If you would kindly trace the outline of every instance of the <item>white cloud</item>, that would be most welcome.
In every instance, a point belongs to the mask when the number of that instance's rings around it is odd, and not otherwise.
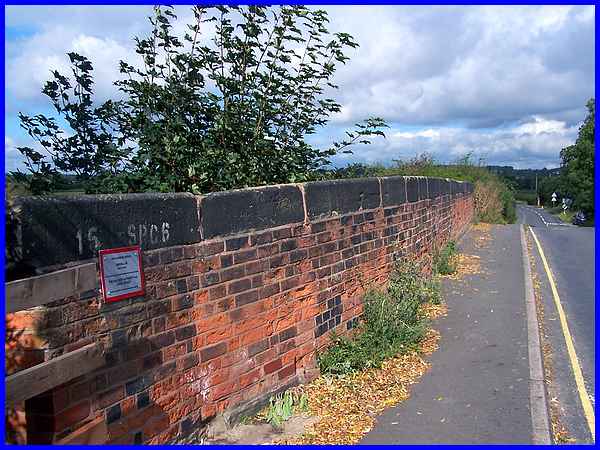
[[[488,164],[510,165],[520,168],[529,167],[533,164],[537,167],[556,167],[560,165],[559,153],[562,148],[571,144],[577,136],[578,125],[568,127],[565,123],[536,117],[530,121],[515,127],[486,130],[479,130],[445,127],[415,131],[403,131],[389,130],[386,139],[378,138],[372,140],[372,144],[354,148],[355,153],[351,155],[339,155],[334,158],[335,165],[342,166],[352,161],[358,161],[368,163],[388,163],[396,159],[406,160],[422,153],[429,153],[437,160],[443,162],[452,162],[471,153],[476,158],[481,158]]]
[[[518,164],[546,164],[557,160],[560,149],[574,140],[577,123],[584,119],[586,99],[594,96],[595,68],[595,6],[421,6],[391,5],[387,6],[327,6],[330,16],[330,31],[348,31],[360,43],[360,48],[348,51],[351,61],[338,69],[334,82],[341,86],[340,90],[328,92],[342,104],[342,111],[333,117],[332,125],[311,139],[324,144],[333,141],[339,130],[370,116],[381,116],[395,127],[388,132],[388,140],[357,148],[351,159],[367,161],[388,160],[401,154],[411,156],[422,151],[432,151],[446,160],[470,151],[485,152],[490,162],[512,161]],[[40,91],[52,68],[68,73],[69,67],[66,52],[75,50],[89,57],[94,65],[99,100],[116,95],[113,81],[118,78],[118,59],[136,60],[132,38],[148,29],[147,17],[151,12],[151,6],[7,6],[5,14],[6,26],[34,30],[33,34],[6,40],[6,121],[15,120],[16,112],[36,113],[48,105]],[[181,19],[174,28],[181,35],[191,14],[189,6],[177,6]],[[205,28],[202,39],[209,39],[212,30]],[[336,161],[349,161],[347,156],[339,156]]]

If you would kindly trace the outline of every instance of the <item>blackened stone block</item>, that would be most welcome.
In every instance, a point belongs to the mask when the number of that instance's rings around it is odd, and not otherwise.
[[[446,179],[441,179],[440,182],[440,195],[445,195],[450,194],[452,193],[451,188],[451,184],[450,180]]]
[[[419,187],[419,199],[422,200],[429,198],[428,195],[428,181],[426,177],[419,177],[418,185]]]
[[[302,194],[297,186],[283,185],[214,193],[202,198],[201,205],[202,224],[205,239],[245,232],[251,230],[260,230],[303,221],[304,215]]]
[[[381,179],[382,184],[381,185],[382,193],[383,207],[397,206],[406,203],[406,177],[398,176],[392,177],[385,177]]]
[[[334,180],[333,181],[315,182],[305,183],[306,204],[308,216],[311,219],[338,214],[339,215],[366,209],[373,209],[380,206],[380,193],[379,182],[377,178],[366,178],[362,179]]]
[[[407,177],[406,181],[407,201],[410,202],[415,202],[419,200],[419,179],[415,177]]]
[[[438,178],[430,178],[432,177],[428,178],[428,198],[433,199],[439,196],[440,194],[440,181],[442,181]]]
[[[189,194],[125,194],[121,195],[85,195],[58,197],[23,197],[16,200],[17,217],[7,231],[7,246],[14,250],[9,258],[13,263],[39,268],[96,257],[99,249],[111,248],[138,244],[145,250],[199,242],[200,238],[196,196]]]

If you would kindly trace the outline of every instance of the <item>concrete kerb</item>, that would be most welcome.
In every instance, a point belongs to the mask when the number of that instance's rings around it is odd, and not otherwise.
[[[527,316],[528,350],[530,373],[530,401],[533,441],[534,444],[552,444],[549,422],[549,417],[544,377],[543,363],[539,332],[539,327],[536,308],[529,254],[526,241],[526,237],[524,225],[520,225],[520,230],[525,281],[524,285]]]

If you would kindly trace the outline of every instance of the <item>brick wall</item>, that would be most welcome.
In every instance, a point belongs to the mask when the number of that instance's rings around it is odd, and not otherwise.
[[[22,216],[8,232],[9,244],[18,249],[16,263],[20,273],[38,273],[90,260],[97,249],[141,243],[147,291],[142,297],[104,305],[97,289],[7,316],[7,328],[15,332],[7,347],[7,363],[13,371],[48,360],[92,342],[104,344],[106,365],[25,402],[27,442],[162,443],[189,441],[216,415],[268,396],[272,392],[316,377],[315,351],[327,344],[330,332],[345,333],[353,327],[362,312],[361,296],[370,285],[381,286],[387,281],[394,259],[403,252],[424,257],[464,231],[473,215],[472,185],[448,180],[416,177],[391,177],[288,185],[226,192],[200,197],[185,195],[104,196],[38,200],[22,199]]]

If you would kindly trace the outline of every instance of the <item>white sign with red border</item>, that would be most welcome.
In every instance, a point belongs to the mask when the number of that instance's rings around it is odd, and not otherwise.
[[[113,302],[137,296],[143,295],[145,291],[145,282],[142,267],[140,246],[131,246],[118,248],[99,250],[99,256],[101,283],[104,300],[107,302]]]

